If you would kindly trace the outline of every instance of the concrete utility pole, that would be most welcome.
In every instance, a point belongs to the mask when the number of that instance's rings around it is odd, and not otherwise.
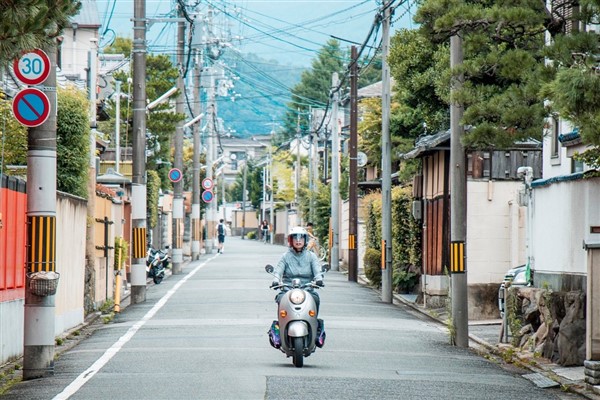
[[[92,41],[88,55],[88,71],[87,75],[89,88],[88,92],[90,124],[89,149],[88,177],[87,188],[87,196],[86,215],[89,221],[95,221],[96,189],[96,178],[97,174],[96,167],[96,88],[96,74],[97,42]],[[96,263],[95,222],[86,225],[86,273],[90,275],[89,293],[87,290],[84,295],[84,301],[87,311],[91,311],[96,297]]]
[[[172,267],[172,273],[176,275],[182,273],[183,255],[183,247],[184,215],[185,215],[183,193],[183,185],[184,181],[183,178],[174,183],[173,216],[173,230]],[[176,113],[183,114],[184,110],[185,88],[183,79],[184,67],[185,25],[183,21],[178,22],[177,41],[177,64],[179,72],[177,80],[178,96],[176,102]],[[177,123],[174,140],[174,167],[183,174],[183,128],[184,120]],[[178,16],[182,18],[182,11],[179,5]]]
[[[297,109],[296,146],[296,159],[295,178],[294,193],[295,195],[294,200],[297,211],[299,211],[299,192],[301,171],[300,158],[300,142],[301,138],[300,127],[300,108]],[[299,212],[296,213],[296,222],[298,226],[300,223]]]
[[[145,165],[146,159],[146,81],[146,13],[146,0],[134,0],[134,26],[132,59],[134,68],[133,73],[133,95],[132,108],[133,126],[132,139],[133,143],[132,184],[132,240],[131,293],[131,303],[136,304],[146,301],[146,268],[145,261],[147,248],[146,203],[146,169]]]
[[[248,167],[247,162],[247,156],[246,154],[246,158],[244,161],[243,178],[243,182],[242,205],[242,220],[241,239],[245,239],[246,212],[247,193],[247,171]]]
[[[216,128],[214,122],[216,117],[215,102],[215,68],[213,67],[208,68],[209,79],[210,83],[207,89],[207,95],[208,99],[207,104],[208,131],[206,161],[206,178],[213,180],[213,163],[215,159],[213,156],[215,149]],[[216,203],[213,201],[206,205],[206,237],[205,246],[206,254],[212,253],[215,224],[215,207]]]
[[[192,260],[198,260],[200,255],[201,241],[200,206],[200,153],[201,149],[200,132],[200,123],[193,123],[193,164],[192,207],[191,223],[192,229],[192,242],[191,246]],[[200,91],[200,75],[201,67],[199,54],[196,54],[193,79],[194,107],[195,116],[199,116],[201,112]]]
[[[382,249],[383,254],[382,261],[382,302],[392,303],[393,298],[392,277],[392,235],[391,222],[392,218],[391,205],[391,140],[389,128],[390,122],[390,71],[387,59],[389,52],[389,37],[390,23],[392,12],[391,2],[384,4],[384,14],[382,24],[382,131],[381,133],[382,139]]]
[[[271,135],[271,139],[269,142],[269,184],[271,189],[269,197],[270,203],[270,207],[269,222],[271,230],[270,235],[270,243],[273,244],[274,242],[275,231],[274,222],[274,193],[275,193],[273,185],[273,165],[272,142],[273,138],[275,134],[274,126],[272,126]]]
[[[339,136],[338,108],[339,102],[339,80],[338,75],[335,71],[332,76],[332,100],[333,104],[332,111],[332,158],[331,187],[331,222],[332,238],[330,258],[331,268],[334,272],[339,270],[339,218],[340,214],[339,209]]]
[[[358,268],[357,235],[358,202],[357,169],[357,125],[358,121],[357,114],[357,82],[358,78],[357,55],[357,47],[352,45],[351,50],[350,89],[350,133],[349,156],[349,241],[348,246],[349,250],[348,257],[348,281],[357,282]]]
[[[116,97],[115,110],[115,172],[119,174],[120,162],[120,111],[121,89],[121,82],[117,80],[115,82],[115,93]]]
[[[42,125],[28,130],[27,183],[29,188],[27,202],[27,243],[28,247],[26,271],[28,275],[26,280],[24,318],[23,380],[28,380],[54,375],[55,318],[55,294],[34,293],[30,286],[32,273],[56,271],[56,121],[57,111],[55,107],[57,103],[56,84],[56,58],[57,50],[55,45],[45,49],[50,61],[50,74],[43,84],[43,91],[48,98],[51,109],[49,116]]]
[[[464,81],[463,73],[454,78],[451,89],[452,101],[450,108],[451,140],[450,160],[451,194],[451,249],[450,253],[451,261],[451,284],[452,320],[455,332],[455,344],[460,347],[468,347],[468,317],[466,251],[465,247],[466,235],[466,203],[467,199],[466,186],[466,160],[464,147],[461,142],[461,138],[464,132],[464,128],[461,124],[464,109],[462,105],[458,103],[454,97],[457,91],[461,89]],[[462,65],[463,59],[462,39],[459,35],[455,35],[451,37],[450,49],[451,53],[450,62],[453,71]]]

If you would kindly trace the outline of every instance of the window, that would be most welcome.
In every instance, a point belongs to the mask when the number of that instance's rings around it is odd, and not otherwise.
[[[551,158],[557,158],[559,157],[560,145],[559,137],[560,131],[559,121],[557,117],[553,115],[552,120],[552,127],[551,150]]]

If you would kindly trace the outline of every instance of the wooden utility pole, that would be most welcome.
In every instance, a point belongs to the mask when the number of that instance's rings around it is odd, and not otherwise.
[[[348,281],[357,282],[358,268],[357,235],[358,204],[357,169],[357,125],[358,121],[357,114],[357,82],[358,76],[357,57],[357,50],[356,46],[351,46],[350,88],[350,135],[349,158],[349,240],[348,247],[349,251],[348,258]]]

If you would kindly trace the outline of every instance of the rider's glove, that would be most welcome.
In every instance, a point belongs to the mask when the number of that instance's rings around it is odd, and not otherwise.
[[[275,280],[273,280],[270,287],[273,288],[279,286],[279,281]]]
[[[320,287],[324,287],[324,283],[323,280],[317,280],[316,283],[316,285]]]

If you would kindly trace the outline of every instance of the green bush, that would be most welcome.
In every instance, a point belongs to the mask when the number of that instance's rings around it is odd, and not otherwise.
[[[366,276],[372,284],[378,287],[381,285],[381,253],[379,250],[371,248],[367,248],[363,259],[364,263],[364,270]]]
[[[252,240],[256,239],[257,237],[256,231],[252,230],[254,231],[251,231],[246,234],[246,238]]]

